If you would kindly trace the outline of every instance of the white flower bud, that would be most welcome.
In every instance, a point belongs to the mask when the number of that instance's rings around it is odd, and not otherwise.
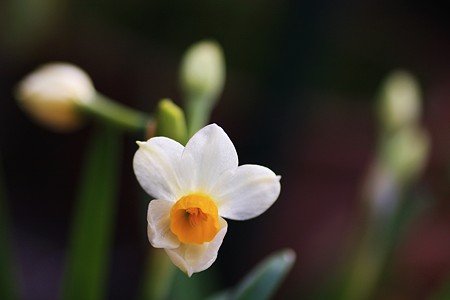
[[[389,131],[398,129],[403,126],[413,124],[417,122],[420,116],[421,110],[421,105],[420,101],[421,95],[418,82],[415,79],[410,73],[403,71],[396,71],[387,78],[382,88],[381,92],[379,112],[380,114],[380,120],[384,128]]]
[[[186,53],[182,62],[181,71],[181,85],[187,95],[192,96],[205,96],[214,100],[223,88],[225,77],[225,65],[222,51],[220,47],[216,42],[209,41],[205,41],[193,45]]]
[[[56,131],[68,131],[79,127],[82,122],[81,116],[77,112],[77,103],[84,103],[92,101],[96,93],[91,80],[87,74],[79,68],[71,64],[65,63],[51,63],[42,66],[23,79],[19,84],[16,95],[20,105],[29,115],[42,124]]]

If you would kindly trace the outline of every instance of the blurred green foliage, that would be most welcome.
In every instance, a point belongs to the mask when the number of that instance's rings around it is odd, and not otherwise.
[[[113,232],[115,223],[117,194],[118,190],[119,167],[121,163],[121,133],[116,129],[105,126],[99,126],[93,136],[87,151],[79,189],[79,193],[72,226],[72,230],[69,243],[69,251],[67,255],[65,279],[63,289],[63,299],[81,299],[92,300],[103,299],[107,296],[106,284]]]

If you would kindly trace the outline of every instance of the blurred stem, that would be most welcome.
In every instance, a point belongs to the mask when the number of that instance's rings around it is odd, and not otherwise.
[[[383,284],[385,277],[388,273],[393,251],[399,243],[399,241],[412,222],[417,219],[424,208],[425,203],[418,194],[418,191],[409,187],[401,187],[402,193],[396,195],[398,203],[396,208],[389,215],[379,218],[369,215],[365,218],[368,222],[364,225],[366,228],[362,234],[359,246],[348,264],[350,266],[348,276],[344,276],[343,293],[341,299],[350,300],[358,300],[373,299],[376,288]]]
[[[448,273],[442,284],[438,289],[432,296],[430,299],[433,300],[446,300],[450,299],[450,272]],[[446,180],[448,185],[446,186],[450,187],[450,158],[447,163],[447,176]]]
[[[142,291],[141,300],[161,300],[168,299],[173,281],[175,273],[175,268],[167,255],[163,249],[155,249],[150,249],[149,257],[147,265],[147,271]]]
[[[348,276],[347,281],[344,281],[343,299],[348,300],[357,300],[370,299],[371,294],[378,282],[386,257],[386,244],[382,236],[372,222],[367,229],[362,238],[359,246],[350,263],[349,275]]]
[[[117,127],[131,131],[145,132],[149,124],[152,120],[151,116],[137,110],[132,109],[112,100],[105,96],[99,93],[98,92],[96,97],[93,101],[86,103],[79,103],[79,107],[82,112],[89,114]]]
[[[141,300],[159,300],[168,299],[173,284],[175,273],[175,267],[163,249],[152,248],[149,252],[143,285],[141,292]],[[183,111],[171,101],[167,99],[163,99],[159,103],[156,116],[157,118],[157,135],[165,136],[173,139],[182,144],[186,144],[186,124]]]
[[[78,197],[76,201],[76,207],[69,244],[70,248],[68,253],[63,293],[63,299],[83,299],[90,300],[105,299],[107,271],[108,262],[113,229],[118,187],[118,181],[121,147],[121,134],[114,128],[103,126],[99,126],[93,136],[88,149],[84,164],[84,168]]]
[[[2,167],[0,164],[0,299],[4,300],[17,299],[14,287],[15,287],[13,279],[14,279],[11,258],[10,244],[9,231],[9,221],[6,200],[6,194],[4,180],[2,171]],[[0,163],[2,162],[0,154]]]
[[[186,104],[186,113],[188,132],[189,137],[190,137],[207,124],[212,110],[212,103],[215,103],[210,99],[205,99],[208,97],[204,95],[198,96],[191,96],[187,99]]]

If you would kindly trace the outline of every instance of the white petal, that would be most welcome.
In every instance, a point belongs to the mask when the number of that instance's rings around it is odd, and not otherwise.
[[[236,169],[238,165],[238,158],[235,147],[227,135],[222,128],[215,124],[211,124],[198,131],[188,142],[182,155],[182,166],[181,170],[184,179],[190,179],[183,184],[186,189],[191,191],[200,190],[207,193],[214,184],[221,174],[227,171]]]
[[[236,171],[225,174],[211,192],[211,195],[216,202],[218,207],[220,216],[234,220],[246,220],[257,216],[261,214],[265,211],[275,202],[279,195],[281,187],[280,184],[280,176],[276,176],[271,170],[265,167],[257,165],[241,165]]]
[[[150,139],[146,142],[138,142],[139,148],[134,157],[133,165],[136,176],[140,184],[147,193],[156,198],[166,200],[177,201],[179,194],[179,184],[177,168],[183,149],[182,145],[175,141],[165,137],[156,137]]]
[[[171,249],[176,248],[180,245],[180,243],[175,235],[171,232],[170,227],[170,210],[174,202],[163,200],[152,200],[149,204],[148,209],[148,213],[147,217],[148,225],[147,229],[148,235],[149,240],[153,247],[158,248],[167,248]]]
[[[212,241],[201,245],[193,244],[181,244],[177,249],[164,249],[174,264],[178,267],[190,277],[194,273],[202,271],[210,267],[217,257],[218,251],[222,243],[224,237],[227,231],[227,224],[224,219],[220,218],[219,221],[221,228]]]

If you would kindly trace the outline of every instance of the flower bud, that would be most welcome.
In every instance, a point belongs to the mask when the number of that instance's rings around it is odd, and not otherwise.
[[[75,66],[67,63],[50,63],[40,67],[22,80],[19,84],[16,95],[20,105],[32,118],[51,129],[58,131],[68,131],[78,128],[82,122],[82,118],[76,111],[78,103],[86,103],[92,101],[96,93],[91,80],[87,74],[82,70]]]
[[[225,77],[225,65],[222,51],[218,43],[211,41],[204,41],[193,45],[187,51],[183,59],[181,67],[181,86],[188,97],[205,97],[213,101],[219,95],[223,88]]]
[[[187,142],[187,132],[186,123],[183,110],[175,104],[169,99],[162,99],[158,105],[156,117],[156,135],[161,136],[165,136],[169,138],[173,139],[183,144]]]
[[[420,98],[421,98],[419,84],[411,74],[405,71],[396,71],[389,75],[382,87],[379,105],[379,117],[383,127],[387,131],[394,131],[406,125],[407,126],[416,123],[420,116],[421,107]]]

